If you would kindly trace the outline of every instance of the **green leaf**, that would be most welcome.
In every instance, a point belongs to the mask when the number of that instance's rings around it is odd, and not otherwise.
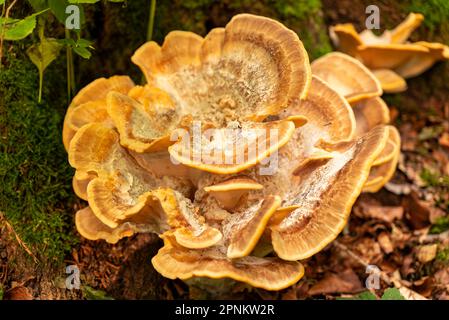
[[[76,53],[80,56],[85,59],[89,59],[91,57],[91,53],[88,49],[81,47],[74,47],[73,49],[75,53]]]
[[[77,40],[76,45],[84,48],[89,48],[93,49],[92,45],[92,41],[85,39],[84,39],[81,38]]]
[[[40,43],[34,44],[27,49],[27,53],[31,60],[37,67],[42,72],[56,59],[62,47],[57,40],[49,38],[42,38]]]
[[[41,11],[48,8],[48,1],[46,0],[28,0],[28,1],[33,8],[36,12]]]
[[[10,18],[6,19],[4,18],[0,18],[0,33],[3,33],[4,37],[4,40],[14,41],[21,40],[25,38],[32,33],[36,26],[36,17],[41,14],[47,11],[47,9],[38,12],[33,14],[21,20],[17,19]]]
[[[71,1],[65,0],[48,0],[48,3],[51,10],[59,22],[65,25],[68,15],[66,11],[67,6],[71,5],[73,3]],[[78,4],[78,7],[80,11],[80,25],[84,24],[85,20],[84,11],[82,6]]]
[[[45,70],[58,56],[62,46],[56,39],[48,39],[44,37],[43,33],[44,27],[42,25],[39,31],[40,43],[34,44],[30,46],[27,50],[27,54],[34,65],[38,68],[39,72],[39,97],[38,101],[41,102],[43,79],[43,75]]]
[[[32,33],[34,29],[36,26],[36,17],[34,16],[29,16],[12,24],[6,25],[5,26],[4,39],[7,40],[13,41],[20,40],[25,38]]]
[[[387,288],[381,298],[381,300],[405,300],[405,299],[402,295],[397,288]]]
[[[71,47],[74,51],[76,53],[80,56],[85,59],[89,59],[91,57],[91,53],[88,49],[94,49],[94,48],[91,41],[84,39],[79,39],[75,42],[76,41],[70,38],[68,39],[62,39],[58,40],[59,43],[63,45]]]
[[[5,0],[0,0],[0,5],[3,5],[5,2]]]
[[[90,286],[84,285],[86,286],[82,286],[82,290],[84,297],[88,300],[115,300],[111,297],[107,296],[106,292],[105,292],[101,290],[96,290],[90,287]]]
[[[371,292],[369,291],[364,291],[356,296],[357,298],[357,300],[377,300],[376,296]]]

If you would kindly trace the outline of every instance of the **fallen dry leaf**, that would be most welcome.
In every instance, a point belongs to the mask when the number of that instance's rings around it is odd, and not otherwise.
[[[418,133],[413,128],[411,124],[407,123],[405,123],[400,129],[401,132],[407,132],[407,135],[401,136],[401,150],[406,151],[412,151],[416,150],[416,146],[418,141]]]
[[[413,268],[413,265],[414,259],[412,254],[410,254],[406,256],[402,259],[403,262],[401,266],[401,274],[403,277],[407,277],[407,276],[416,272],[415,268]]]
[[[416,292],[423,296],[427,298],[431,296],[433,289],[434,283],[434,279],[431,277],[427,276],[413,282],[413,285]]]
[[[437,271],[434,275],[434,278],[436,282],[442,285],[446,285],[449,290],[449,267],[447,268],[441,269]]]
[[[400,286],[399,291],[403,297],[407,300],[428,300],[423,296],[405,287],[401,287]]]
[[[429,222],[431,204],[428,202],[420,200],[416,192],[412,192],[408,197],[404,199],[403,204],[405,208],[406,213],[406,217],[409,222],[414,229],[421,229],[429,225],[430,221]]]
[[[388,191],[397,195],[406,195],[410,194],[411,190],[412,190],[410,185],[408,184],[397,184],[390,182],[389,182],[385,185],[385,189],[389,190]]]
[[[390,238],[386,232],[381,232],[383,233],[380,233],[377,239],[378,242],[383,251],[387,254],[389,254],[394,251],[394,249],[391,241]]]
[[[440,137],[439,140],[439,144],[444,147],[449,148],[449,134],[448,132],[444,132]]]
[[[356,293],[362,291],[364,288],[359,278],[352,269],[347,269],[342,272],[337,274],[333,273],[329,273],[325,275],[323,279],[322,279],[310,288],[308,292],[309,295],[327,294],[338,293]]]
[[[30,290],[26,287],[20,286],[16,286],[18,287],[13,288],[5,293],[4,299],[7,300],[33,300],[33,296],[31,295]]]
[[[436,244],[428,244],[430,245],[425,245],[418,248],[417,251],[417,256],[418,260],[422,263],[426,263],[431,261],[435,258],[437,251],[438,245]]]
[[[430,209],[429,216],[429,220],[433,225],[437,220],[437,219],[442,217],[446,215],[446,214],[442,209],[435,207],[431,207]]]
[[[379,244],[379,243],[371,238],[362,238],[355,244],[353,248],[356,254],[357,254],[365,261],[370,264],[379,264],[383,259],[383,253]]]
[[[365,218],[372,218],[381,220],[390,223],[397,219],[402,219],[404,211],[403,206],[384,206],[365,202],[361,204],[361,210],[359,215]]]
[[[407,232],[400,230],[402,229],[393,224],[392,227],[391,235],[390,236],[394,246],[403,249],[407,242],[411,237],[411,234]]]

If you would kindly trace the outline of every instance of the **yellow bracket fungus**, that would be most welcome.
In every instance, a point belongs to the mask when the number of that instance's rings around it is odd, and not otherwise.
[[[299,261],[317,253],[334,239],[344,227],[354,202],[362,191],[372,192],[378,189],[390,179],[399,155],[400,137],[389,123],[388,109],[380,97],[382,90],[378,79],[357,60],[341,53],[329,54],[311,63],[298,35],[278,22],[264,17],[242,14],[236,16],[223,28],[214,29],[204,38],[189,32],[175,31],[168,34],[162,46],[150,41],[137,50],[131,60],[141,68],[147,80],[146,85],[136,86],[125,76],[98,79],[82,89],[69,106],[64,124],[63,138],[71,166],[76,169],[72,189],[89,204],[76,213],[76,225],[80,234],[90,240],[103,240],[113,243],[137,233],[148,232],[159,234],[165,244],[151,261],[155,269],[167,278],[187,279],[193,277],[230,278],[269,290],[280,290],[297,282],[305,272]],[[273,249],[269,255],[257,249],[262,244]]]
[[[374,34],[371,30],[364,30],[360,33],[357,32],[352,24],[340,24],[330,27],[330,36],[336,48],[341,51],[359,60],[366,66],[372,70],[374,74],[379,80],[385,92],[400,92],[407,89],[405,79],[417,76],[421,74],[434,65],[438,61],[449,59],[449,47],[443,44],[420,41],[411,43],[407,41],[412,32],[419,27],[424,19],[424,15],[417,13],[410,13],[404,21],[392,30],[385,30],[382,35],[378,36]]]

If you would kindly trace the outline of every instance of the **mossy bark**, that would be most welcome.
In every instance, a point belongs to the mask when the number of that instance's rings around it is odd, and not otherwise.
[[[311,58],[315,58],[331,50],[326,28],[323,22],[323,15],[320,1],[292,0],[277,1],[273,0],[226,0],[222,1],[210,0],[176,0],[172,1],[157,1],[153,39],[161,44],[165,36],[172,30],[185,30],[194,32],[203,36],[211,29],[215,27],[223,27],[237,13],[250,13],[262,15],[281,21],[298,33],[308,51]],[[131,63],[130,58],[134,51],[146,41],[146,34],[149,11],[149,0],[133,0],[124,5],[106,3],[88,7],[86,14],[87,23],[83,36],[94,41],[95,51],[92,58],[88,60],[78,59],[77,78],[81,86],[100,76],[106,76],[114,74],[130,74],[138,83],[141,78],[139,70]]]

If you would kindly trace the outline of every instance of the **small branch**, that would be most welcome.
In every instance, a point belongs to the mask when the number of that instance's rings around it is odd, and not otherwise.
[[[15,231],[11,224],[7,221],[2,212],[0,212],[0,221],[3,221],[6,226],[11,233],[13,233],[16,239],[16,240],[19,244],[33,259],[36,264],[40,261],[36,258],[36,257],[28,247],[21,239],[17,233]]]
[[[443,242],[449,239],[449,230],[448,230],[438,234],[428,234],[423,236],[419,238],[419,242],[422,243],[426,243],[439,242]]]

